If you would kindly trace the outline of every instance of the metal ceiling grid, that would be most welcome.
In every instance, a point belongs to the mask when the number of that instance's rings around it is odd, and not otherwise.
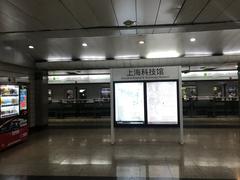
[[[201,13],[195,20],[196,23],[203,22],[212,22],[216,21],[216,20],[220,15],[224,13],[224,10],[232,4],[234,0],[211,0],[207,6],[206,7]]]
[[[67,59],[85,59],[81,57],[90,57],[88,56],[96,57],[101,56],[101,59],[110,59],[121,56],[140,57],[146,57],[152,53],[173,52],[177,52],[179,56],[183,55],[190,56],[201,56],[220,55],[225,52],[235,51],[240,53],[240,30],[226,30],[222,31],[213,31],[193,32],[161,34],[152,34],[141,36],[138,35],[118,36],[90,37],[54,38],[35,38],[31,39],[31,44],[35,46],[35,50],[27,49],[30,41],[25,39],[10,41],[5,41],[5,45],[10,46],[22,52],[31,54],[33,58],[38,60],[47,59],[51,57],[59,58],[60,61],[62,56]],[[190,42],[191,37],[197,38],[195,43]],[[83,42],[87,43],[89,47],[82,47]],[[138,43],[141,39],[146,43],[142,45]]]
[[[219,21],[239,21],[240,19],[240,13],[239,9],[240,5],[240,1],[238,0],[233,0],[232,2],[224,11],[216,20]]]
[[[236,0],[153,0],[100,0],[45,0],[0,0],[0,16],[2,20],[0,24],[0,32],[7,32],[30,31],[53,30],[63,30],[87,28],[96,28],[103,27],[116,28],[112,35],[120,34],[141,34],[169,32],[170,29],[166,27],[161,29],[158,28],[159,25],[172,25],[172,26],[184,23],[191,25],[198,23],[214,23],[224,21],[238,21],[240,18],[240,12],[238,8],[240,5],[240,1]],[[123,22],[127,20],[136,21],[136,25],[141,26],[153,25],[151,28],[126,29],[127,30],[116,29],[120,26],[123,26]],[[87,29],[92,35],[92,31],[100,29]],[[184,31],[185,27],[180,27],[179,30]],[[177,29],[173,29],[172,32],[177,32]]]
[[[76,28],[80,28],[80,26],[71,15],[58,0],[50,0],[52,1],[46,0],[33,0],[35,1],[29,0],[20,0],[22,1],[16,0],[7,0],[13,4],[22,11],[37,20],[43,23],[46,27],[46,28],[55,29]]]

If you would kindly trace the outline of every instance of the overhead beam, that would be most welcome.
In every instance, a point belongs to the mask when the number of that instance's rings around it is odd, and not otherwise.
[[[231,56],[227,55],[229,56],[220,56],[198,57],[191,57],[169,58],[164,58],[144,59],[134,60],[130,59],[116,60],[91,60],[87,61],[55,62],[48,62],[36,63],[36,67],[40,70],[72,70],[101,69],[122,68],[134,67],[138,67],[159,66],[180,66],[178,65],[185,66],[204,65],[211,64],[215,64],[236,63],[240,63],[240,56]]]
[[[67,38],[74,37],[85,37],[108,36],[112,36],[121,35],[117,33],[120,29],[122,31],[148,29],[153,29],[157,32],[164,32],[169,33],[169,29],[171,29],[170,33],[171,32],[189,32],[210,31],[223,30],[236,29],[240,29],[240,21],[225,21],[221,22],[217,22],[191,23],[168,24],[145,25],[141,25],[126,27],[128,26],[102,26],[82,28],[55,29],[41,29],[25,31],[14,31],[0,32],[0,39],[19,39],[39,37],[50,38],[59,38],[63,37]],[[164,29],[168,29],[165,32]]]

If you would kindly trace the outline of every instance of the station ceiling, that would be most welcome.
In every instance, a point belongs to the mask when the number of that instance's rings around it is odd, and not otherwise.
[[[239,25],[240,13],[239,9],[240,5],[240,0],[127,0],[20,0],[0,0],[0,50],[1,58],[10,63],[18,57],[20,64],[22,59],[27,59],[33,62],[77,60],[95,60],[135,58],[148,58],[166,56],[176,57],[189,56],[205,56],[229,54],[231,55],[240,54],[240,34]],[[133,22],[132,26],[127,26],[123,23],[128,20]],[[196,42],[190,42],[190,38],[195,38]],[[33,49],[28,49],[29,44],[35,47]],[[87,47],[83,47],[81,43],[87,43]],[[144,44],[139,44],[139,41],[144,41]]]

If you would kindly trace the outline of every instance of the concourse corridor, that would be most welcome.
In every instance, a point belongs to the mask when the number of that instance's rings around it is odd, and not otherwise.
[[[239,129],[229,128],[216,129],[210,128],[206,129],[200,128],[187,128],[185,131],[185,144],[181,146],[178,142],[179,129],[169,128],[156,128],[152,129],[136,128],[123,128],[117,129],[116,136],[116,144],[111,146],[110,141],[109,129],[101,128],[96,129],[92,128],[88,129],[80,128],[49,128],[45,130],[33,133],[29,138],[27,142],[13,147],[5,151],[1,152],[0,160],[1,174],[0,179],[41,179],[41,177],[52,179],[155,179],[167,179],[171,180],[184,179],[234,179],[239,180],[240,176],[240,133]]]

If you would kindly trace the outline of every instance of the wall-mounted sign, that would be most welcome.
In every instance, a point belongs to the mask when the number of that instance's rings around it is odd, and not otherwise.
[[[133,124],[144,125],[178,125],[179,121],[178,103],[178,93],[179,89],[178,84],[179,79],[180,71],[179,67],[148,67],[146,68],[134,68],[112,69],[111,74],[112,76],[114,104],[114,118],[116,125],[128,124],[135,125]]]
[[[148,124],[178,124],[178,92],[177,81],[165,81],[163,82],[147,82],[146,86],[147,92],[147,114]]]
[[[141,82],[129,82],[127,83],[116,83],[114,84],[115,92],[115,118],[117,123],[120,124],[143,124],[144,122],[144,84]]]
[[[110,81],[110,74],[100,74],[98,75],[72,75],[54,76],[48,76],[48,83],[51,84],[65,84],[82,83],[109,83]]]
[[[185,81],[202,80],[225,80],[238,79],[238,75],[236,70],[232,71],[206,71],[196,72],[182,73],[182,79]]]
[[[172,79],[178,79],[179,71],[179,67],[173,66],[174,67],[168,66],[170,67],[152,67],[134,68],[129,68],[113,69],[112,72],[112,77],[113,81],[132,81],[151,80]]]

